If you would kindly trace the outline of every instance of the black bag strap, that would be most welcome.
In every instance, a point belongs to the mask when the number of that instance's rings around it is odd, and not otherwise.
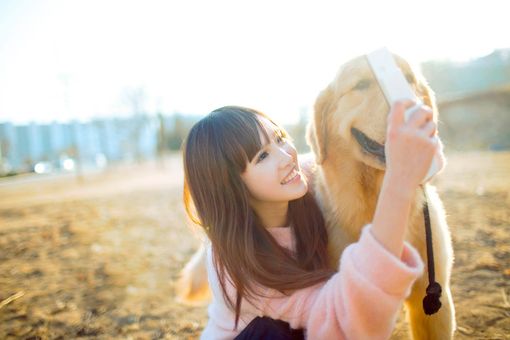
[[[427,263],[429,284],[426,290],[426,295],[423,301],[423,307],[425,314],[430,315],[435,314],[441,307],[440,296],[441,298],[442,289],[439,283],[435,281],[435,272],[431,225],[426,192],[424,187],[422,187],[425,199],[423,207],[423,213],[424,217],[426,238],[427,258]]]

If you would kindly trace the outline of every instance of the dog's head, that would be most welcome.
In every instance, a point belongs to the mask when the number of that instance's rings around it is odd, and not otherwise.
[[[344,146],[351,150],[355,158],[371,167],[383,170],[385,166],[384,144],[386,135],[387,117],[390,109],[365,56],[360,56],[345,63],[340,69],[333,82],[319,94],[314,107],[314,116],[308,128],[307,138],[316,156],[317,163],[321,164],[335,152],[335,147]],[[431,107],[434,112],[434,120],[437,120],[437,110],[433,93],[426,83],[423,77],[411,68],[409,64],[401,57],[395,56],[400,67],[411,86],[423,103]]]

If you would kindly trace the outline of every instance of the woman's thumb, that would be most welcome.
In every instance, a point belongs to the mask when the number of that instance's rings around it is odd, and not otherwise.
[[[393,103],[390,113],[388,117],[388,124],[395,128],[400,126],[404,123],[405,117],[405,111],[414,104],[413,102],[409,100],[404,100],[406,101],[397,101]]]

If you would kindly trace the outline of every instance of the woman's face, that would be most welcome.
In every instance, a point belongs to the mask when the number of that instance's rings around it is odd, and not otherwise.
[[[307,191],[307,184],[304,177],[301,173],[297,157],[297,152],[290,140],[281,137],[276,126],[270,121],[264,117],[258,117],[270,139],[267,141],[263,133],[259,130],[259,136],[262,143],[262,148],[248,164],[245,170],[240,176],[251,194],[252,204],[269,203],[282,203],[302,197]]]

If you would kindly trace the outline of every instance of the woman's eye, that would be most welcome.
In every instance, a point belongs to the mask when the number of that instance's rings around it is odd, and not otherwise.
[[[267,153],[269,152],[263,151],[259,156],[257,160],[257,162],[259,162],[266,158],[269,154]]]
[[[287,137],[282,133],[277,135],[276,134],[276,139],[275,139],[277,144],[281,144],[287,142]]]

